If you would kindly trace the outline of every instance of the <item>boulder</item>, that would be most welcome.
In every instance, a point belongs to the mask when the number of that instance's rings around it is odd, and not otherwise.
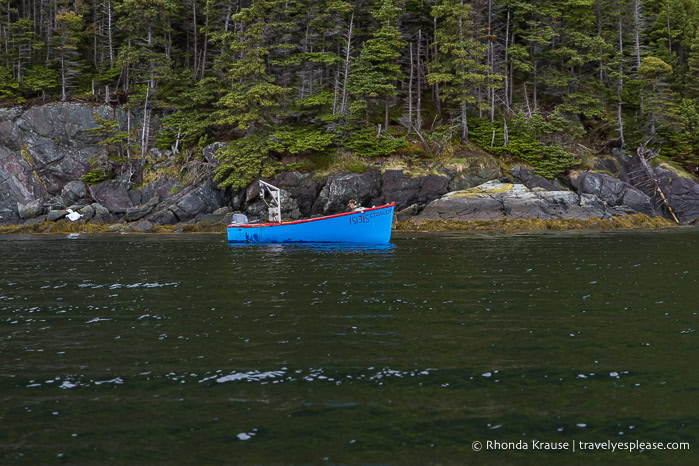
[[[620,174],[621,168],[618,163],[614,158],[607,157],[603,157],[598,159],[594,163],[594,169],[597,170],[606,171],[615,175]]]
[[[227,213],[221,214],[217,214],[211,213],[213,214],[206,214],[202,215],[197,219],[199,223],[208,225],[221,224],[227,224],[230,217]]]
[[[137,190],[133,190],[129,191],[129,196],[132,201],[133,205],[139,205],[148,201],[157,195],[160,199],[166,199],[176,193],[181,186],[180,182],[173,178],[167,176],[163,176]]]
[[[680,176],[662,167],[656,167],[654,170],[659,181],[660,185],[672,208],[681,223],[690,223],[695,221],[699,216],[699,184],[690,178]]]
[[[107,180],[89,187],[90,194],[97,202],[107,208],[111,213],[124,214],[128,208],[133,207],[132,203],[125,185],[115,180]]]
[[[78,210],[78,214],[79,212],[81,214],[84,221],[90,221],[95,215],[95,209],[90,205],[88,205]]]
[[[125,220],[129,222],[139,220],[144,217],[150,214],[154,209],[160,201],[159,197],[156,195],[147,202],[147,203],[132,207],[126,210]]]
[[[84,199],[88,199],[90,195],[89,193],[89,189],[86,183],[80,180],[74,180],[76,181],[71,181],[64,185],[60,195],[63,201],[66,206],[76,203]]]
[[[519,181],[530,189],[539,188],[548,191],[561,191],[565,189],[556,181],[550,181],[545,178],[535,174],[534,170],[530,168],[519,166],[514,166],[510,172],[513,178],[517,181]]]
[[[37,199],[43,198],[46,192],[41,182],[36,176],[34,170],[20,154],[9,150],[2,145],[6,143],[0,133],[0,212],[3,217],[18,217],[17,208],[17,202],[25,205]]]
[[[109,223],[112,221],[112,217],[108,209],[98,203],[92,203],[91,206],[94,211],[94,215],[92,219],[93,222],[104,223]]]
[[[215,142],[205,146],[202,150],[202,155],[206,161],[214,166],[218,166],[220,162],[217,156],[218,150],[225,145],[223,142]]]
[[[579,195],[570,191],[533,191],[522,184],[501,183],[492,181],[474,188],[449,193],[430,203],[417,217],[417,221],[432,220],[453,220],[457,221],[480,220],[500,220],[505,218],[518,219],[530,218],[545,219],[573,219],[606,218],[612,215],[620,215],[624,213],[608,207],[594,195],[588,194]]]
[[[383,196],[386,202],[395,202],[397,210],[403,209],[413,204],[423,205],[441,197],[448,191],[449,181],[449,177],[442,175],[433,175],[421,176],[410,178],[402,172],[398,170],[386,170],[383,175],[382,179],[383,183]]]
[[[379,172],[375,170],[370,170],[360,174],[337,174],[329,176],[325,185],[322,189],[312,208],[312,213],[326,215],[339,212],[346,210],[348,202],[352,199],[358,200],[361,205],[368,206],[377,203],[383,202],[380,186],[381,182],[381,176]]]
[[[62,102],[31,107],[18,115],[10,122],[6,120],[5,125],[15,125],[16,129],[5,128],[3,132],[8,138],[0,138],[12,150],[23,151],[34,167],[50,194],[59,194],[65,184],[82,176],[90,170],[90,159],[106,156],[106,150],[99,142],[99,136],[90,131],[98,126],[93,115],[97,114],[106,119],[115,119],[123,123],[123,112],[108,105],[95,106],[83,103]]]
[[[579,177],[573,180],[574,185],[580,194],[592,194],[604,202],[611,207],[619,207],[624,211],[630,213],[642,213],[651,216],[657,215],[650,198],[645,194],[631,185],[611,176],[604,174],[588,172],[583,172]]]
[[[301,216],[307,217],[311,215],[314,202],[325,183],[325,179],[318,178],[314,172],[310,173],[301,173],[295,171],[283,172],[271,183],[288,192],[290,197],[295,200]]]
[[[54,222],[64,218],[68,213],[67,210],[53,210],[48,213],[47,218],[46,220],[50,222]]]
[[[20,219],[29,219],[37,217],[44,213],[44,206],[42,200],[35,200],[25,204],[27,205],[17,202],[17,209]]]
[[[24,225],[35,225],[43,223],[48,220],[47,219],[47,215],[42,215],[29,219],[24,222]]]
[[[222,206],[225,197],[223,191],[217,189],[210,180],[200,185],[194,185],[184,188],[162,202],[154,212],[147,217],[151,222],[158,224],[172,224],[191,220],[201,214],[211,213]]]
[[[417,204],[413,204],[408,207],[400,211],[395,214],[397,222],[404,221],[409,219],[409,218],[413,217],[419,213],[419,208]]]
[[[141,220],[134,223],[132,223],[125,227],[122,231],[126,232],[137,233],[148,233],[153,231],[154,225],[150,221],[146,220]]]
[[[449,183],[448,188],[449,191],[455,191],[462,190],[477,186],[489,181],[498,179],[500,175],[500,170],[497,166],[493,167],[489,167],[473,166],[465,169],[455,174]]]

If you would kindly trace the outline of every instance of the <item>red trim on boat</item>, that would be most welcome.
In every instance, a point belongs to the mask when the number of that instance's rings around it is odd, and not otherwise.
[[[392,203],[381,206],[364,209],[360,211],[355,211],[314,218],[283,223],[248,224],[240,225],[229,224],[227,228],[251,228],[262,227],[281,226],[298,224],[311,222],[333,218],[363,213],[395,206],[395,202],[390,202]]]

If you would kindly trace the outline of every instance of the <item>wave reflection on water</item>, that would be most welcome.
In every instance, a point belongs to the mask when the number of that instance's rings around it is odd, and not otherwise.
[[[111,457],[122,463],[175,462],[202,448],[212,461],[229,462],[232,450],[241,463],[362,463],[371,462],[406,463],[479,461],[469,446],[473,439],[607,440],[692,441],[698,440],[697,376],[697,292],[696,234],[629,234],[605,235],[399,235],[386,247],[331,245],[228,245],[220,236],[138,237],[81,237],[75,240],[34,238],[0,239],[0,393],[4,394],[0,415],[11,428],[0,443],[0,462],[50,463],[58,456],[75,463],[97,463]],[[681,463],[682,457],[644,452],[655,461]],[[609,463],[611,456],[586,454],[585,459]],[[555,458],[531,453],[526,459],[535,462]],[[519,457],[502,456],[507,464]]]

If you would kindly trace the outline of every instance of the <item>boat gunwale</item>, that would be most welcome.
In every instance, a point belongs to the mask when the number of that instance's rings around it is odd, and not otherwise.
[[[391,202],[391,203],[376,207],[367,208],[362,210],[343,213],[308,219],[298,220],[290,222],[280,223],[248,224],[239,225],[233,224],[227,225],[227,228],[250,228],[269,227],[293,225],[306,223],[340,217],[363,213],[387,208],[391,207],[395,207],[395,202]]]

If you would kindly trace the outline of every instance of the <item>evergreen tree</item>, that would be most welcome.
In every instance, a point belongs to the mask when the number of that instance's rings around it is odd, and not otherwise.
[[[468,126],[467,111],[469,106],[478,102],[474,93],[477,88],[484,84],[489,70],[487,65],[481,64],[486,52],[486,45],[474,39],[475,33],[471,19],[471,7],[463,0],[439,0],[432,10],[432,14],[437,21],[436,43],[440,53],[440,61],[430,63],[428,79],[431,84],[439,84],[442,98],[447,102],[452,102],[458,105],[461,141],[468,142]]]
[[[405,45],[398,28],[398,15],[400,8],[395,5],[393,0],[380,0],[371,14],[380,26],[371,34],[371,38],[365,41],[362,45],[359,56],[353,66],[349,84],[351,93],[356,97],[363,99],[361,105],[353,105],[354,113],[366,112],[370,99],[379,99],[384,101],[384,128],[387,129],[389,125],[389,113],[391,98],[397,94],[396,81],[404,77],[398,60]]]

